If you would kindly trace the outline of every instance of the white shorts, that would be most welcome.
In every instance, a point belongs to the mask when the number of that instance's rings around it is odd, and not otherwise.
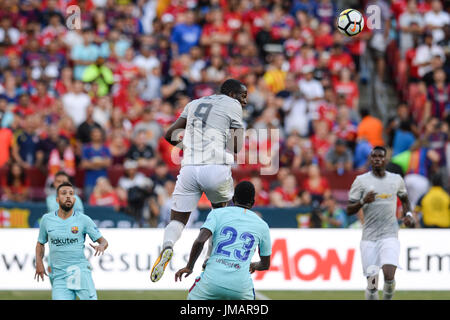
[[[178,176],[173,195],[173,202],[172,209],[179,212],[191,212],[196,208],[199,200],[204,192],[211,203],[216,203],[227,202],[231,200],[234,193],[234,189],[233,180],[231,172],[231,166],[227,165],[188,165],[182,167]]]
[[[360,244],[361,256],[363,272],[366,277],[369,276],[374,267],[371,266],[376,266],[381,269],[383,265],[393,265],[399,267],[400,244],[398,238],[385,238],[377,241],[361,240]]]

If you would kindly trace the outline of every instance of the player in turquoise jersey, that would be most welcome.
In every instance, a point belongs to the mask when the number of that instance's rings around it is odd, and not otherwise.
[[[236,186],[233,201],[235,206],[216,209],[211,211],[201,229],[199,234],[192,247],[188,263],[185,268],[180,269],[175,276],[175,281],[182,279],[182,274],[186,277],[192,273],[194,265],[200,254],[206,241],[212,236],[213,249],[202,274],[196,279],[194,284],[189,291],[188,300],[211,300],[215,299],[226,300],[255,300],[253,282],[250,274],[257,270],[266,270],[270,268],[271,245],[269,226],[258,215],[250,210],[254,204],[255,190],[254,185],[247,181],[243,181]],[[256,262],[250,262],[258,246],[261,261]]]
[[[79,211],[73,209],[75,201],[74,192],[74,188],[70,183],[66,182],[61,184],[57,189],[57,200],[59,204],[59,209],[55,211],[45,214],[41,220],[38,241],[36,247],[36,269],[35,278],[39,283],[39,278],[43,280],[46,273],[43,261],[45,249],[45,243],[49,242],[49,264],[48,274],[52,287],[52,300],[75,300],[77,295],[82,300],[96,300],[97,296],[91,274],[91,267],[84,254],[84,244],[86,234],[99,245],[95,246],[90,244],[95,250],[95,256],[103,254],[109,243],[102,236],[91,218]]]

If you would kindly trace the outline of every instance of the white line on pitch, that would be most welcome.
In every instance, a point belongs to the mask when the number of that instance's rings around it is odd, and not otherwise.
[[[255,297],[259,300],[273,300],[271,299],[265,295],[259,292],[255,291]]]

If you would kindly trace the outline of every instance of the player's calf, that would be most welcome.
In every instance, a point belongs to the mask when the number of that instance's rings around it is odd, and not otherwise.
[[[383,300],[391,300],[394,294],[395,286],[395,282],[394,275],[395,277],[396,266],[391,264],[386,264],[381,268],[383,269],[384,279],[383,296]]]
[[[391,300],[393,297],[395,289],[395,280],[393,279],[391,280],[385,280],[383,290],[383,300]]]
[[[369,268],[370,272],[369,271],[369,275],[367,278],[367,287],[365,291],[365,299],[368,300],[379,300],[378,289],[379,269],[378,267],[374,266],[372,267],[374,268]]]

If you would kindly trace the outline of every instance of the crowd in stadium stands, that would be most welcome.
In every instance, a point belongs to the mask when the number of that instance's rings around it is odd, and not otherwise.
[[[368,156],[373,145],[388,146],[391,167],[404,176],[419,218],[430,211],[429,193],[448,203],[450,160],[449,126],[450,106],[450,15],[440,0],[372,0],[368,1],[292,0],[0,0],[0,137],[1,199],[20,202],[34,200],[30,186],[30,169],[36,168],[47,177],[44,196],[54,193],[55,179],[63,171],[72,182],[82,182],[77,187],[85,204],[127,209],[130,214],[140,218],[143,205],[150,213],[151,226],[162,225],[167,219],[178,165],[171,156],[174,147],[164,140],[163,134],[192,99],[215,93],[221,82],[230,77],[241,80],[248,87],[248,107],[243,111],[247,129],[280,129],[279,141],[257,139],[258,148],[278,146],[280,167],[276,179],[269,181],[259,174],[262,164],[238,164],[233,170],[246,170],[257,191],[256,206],[296,207],[317,202],[322,210],[319,217],[321,227],[348,227],[348,222],[342,204],[336,197],[324,172],[335,172],[340,176],[369,169]],[[372,114],[370,106],[361,106],[359,88],[370,82],[376,75],[399,92],[400,102],[394,116],[384,123]],[[345,37],[335,29],[335,18],[341,9],[352,7],[363,12],[367,4],[376,4],[380,7],[381,23],[378,29],[365,28],[358,37]],[[67,9],[70,5],[77,5],[81,14],[81,28],[68,28]],[[450,227],[450,212],[439,216],[422,220],[422,226]],[[117,167],[124,169],[116,182],[108,176],[109,169]],[[363,55],[372,58],[375,72],[369,73]],[[210,204],[203,197],[198,206],[206,209]],[[252,139],[245,146],[246,155],[252,152]],[[299,171],[305,179],[297,179]]]

